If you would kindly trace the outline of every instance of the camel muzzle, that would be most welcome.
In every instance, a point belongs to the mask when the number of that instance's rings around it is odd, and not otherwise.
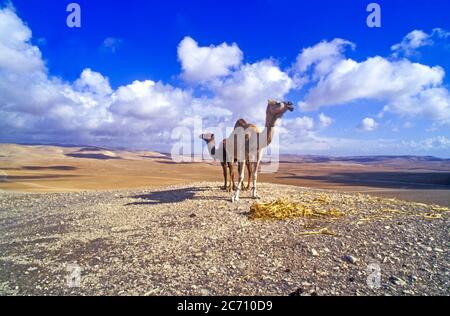
[[[287,104],[287,109],[291,112],[295,111],[294,110],[294,108],[293,104]]]

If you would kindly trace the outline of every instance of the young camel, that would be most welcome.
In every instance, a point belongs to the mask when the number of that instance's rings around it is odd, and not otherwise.
[[[207,143],[208,151],[213,159],[219,160],[223,170],[224,183],[223,190],[227,190],[227,188],[229,192],[236,190],[236,186],[234,176],[234,158],[228,157],[226,149],[226,138],[221,143],[217,150],[215,146],[215,141],[214,134],[210,133],[200,134],[200,139],[204,140]],[[228,170],[230,177],[230,183],[228,186]],[[218,154],[221,153],[222,155]]]
[[[230,148],[233,143],[236,144],[236,142],[229,142],[227,147],[227,139],[222,140],[217,150],[215,146],[215,141],[214,134],[210,133],[200,134],[200,139],[204,140],[207,143],[208,151],[213,159],[220,161],[223,171],[224,183],[223,189],[230,192],[236,190],[235,176],[234,169],[234,164],[237,160],[236,145],[233,146],[236,148]],[[250,185],[250,164],[247,162],[246,164],[249,178],[248,182],[247,187],[243,186],[244,191],[249,189]],[[228,171],[230,178],[230,183],[228,186]],[[233,133],[230,137],[235,137]]]
[[[265,128],[262,133],[254,124],[248,124],[245,120],[241,119],[236,122],[235,129],[243,129],[245,134],[245,163],[249,163],[250,167],[249,184],[251,179],[253,179],[252,198],[258,198],[257,191],[257,180],[258,170],[262,157],[263,149],[267,147],[271,144],[274,132],[274,128],[277,120],[279,119],[288,111],[292,112],[294,109],[292,102],[287,101],[283,102],[279,102],[269,99],[266,111],[266,117]],[[243,161],[238,161],[238,166],[239,178],[237,187],[232,196],[232,202],[238,202],[240,192],[244,179]],[[242,142],[238,145],[242,147]]]

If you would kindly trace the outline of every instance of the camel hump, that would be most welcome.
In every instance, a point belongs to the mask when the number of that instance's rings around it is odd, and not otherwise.
[[[234,128],[240,127],[247,128],[248,124],[245,120],[241,118],[242,119],[238,119],[235,124]]]

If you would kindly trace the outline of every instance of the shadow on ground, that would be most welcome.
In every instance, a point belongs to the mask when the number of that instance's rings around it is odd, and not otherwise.
[[[188,165],[197,163],[195,162],[179,162],[163,160],[158,160],[155,162],[162,164],[175,165],[179,164],[177,165]]]
[[[33,171],[48,170],[70,171],[78,169],[77,167],[70,166],[66,166],[60,165],[62,166],[32,166],[12,167],[4,167],[0,168],[0,170],[14,171],[27,170]]]
[[[12,175],[4,176],[8,178],[3,181],[7,181],[10,182],[15,180],[19,181],[32,180],[34,180],[55,179],[73,177],[79,177],[78,175],[73,175],[71,174],[67,175],[24,175],[20,176]]]
[[[82,153],[68,153],[70,154],[66,154],[66,156],[74,158],[78,158],[91,159],[105,160],[122,159],[121,157],[110,156],[102,154],[98,154]]]
[[[182,202],[186,200],[211,200],[215,201],[220,200],[229,200],[231,197],[231,193],[226,192],[227,194],[223,196],[196,196],[196,193],[212,189],[208,187],[191,187],[189,188],[185,188],[169,190],[151,192],[147,194],[139,195],[132,196],[131,198],[139,200],[139,201],[134,202],[126,204],[127,206],[132,205],[152,205],[168,203],[173,203]]]
[[[401,189],[417,189],[421,190],[436,189],[450,190],[450,173],[446,172],[342,172],[328,175],[318,176],[303,176],[295,174],[281,177],[278,178],[312,180],[348,186],[356,186],[360,185],[380,188]]]
[[[55,170],[66,171],[70,171],[78,169],[77,167],[70,166],[66,166],[60,165],[62,166],[24,166],[20,169],[27,170]]]
[[[180,202],[184,201],[188,199],[194,199],[197,192],[203,191],[207,188],[197,187],[190,188],[186,188],[169,190],[161,191],[150,192],[149,194],[137,195],[131,197],[142,201],[132,202],[125,205],[152,205],[166,203],[173,203]]]

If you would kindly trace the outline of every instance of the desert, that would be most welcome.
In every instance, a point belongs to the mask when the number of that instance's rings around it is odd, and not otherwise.
[[[357,311],[357,303],[343,309],[341,296],[450,296],[449,228],[450,204],[450,39],[450,2],[441,0],[407,3],[400,1],[279,1],[128,1],[113,6],[110,1],[78,1],[55,5],[55,1],[0,0],[0,296],[152,296],[145,309],[209,312],[228,310],[278,312],[291,308],[304,313],[309,301],[315,314],[322,305],[296,296],[338,296],[335,310]]]
[[[448,188],[448,160],[403,158],[352,159],[336,162],[337,158],[289,157],[289,161],[281,162],[280,173],[263,175],[260,186],[261,199],[256,201],[243,191],[240,203],[231,203],[231,194],[221,189],[221,170],[217,163],[172,163],[166,155],[154,152],[138,152],[91,147],[31,146],[1,145],[1,170],[5,172],[0,184],[0,232],[2,239],[0,246],[0,294],[5,295],[313,295],[448,295],[448,235],[449,219]],[[320,217],[253,218],[251,209],[255,203],[271,203],[278,199],[323,212],[331,209],[341,215],[334,217]],[[74,264],[80,269],[81,279],[79,286],[69,288],[67,267]],[[379,285],[370,287],[369,282],[374,265],[379,268]],[[379,178],[371,179],[367,174],[377,172]],[[340,178],[345,174],[351,175],[352,179]]]

